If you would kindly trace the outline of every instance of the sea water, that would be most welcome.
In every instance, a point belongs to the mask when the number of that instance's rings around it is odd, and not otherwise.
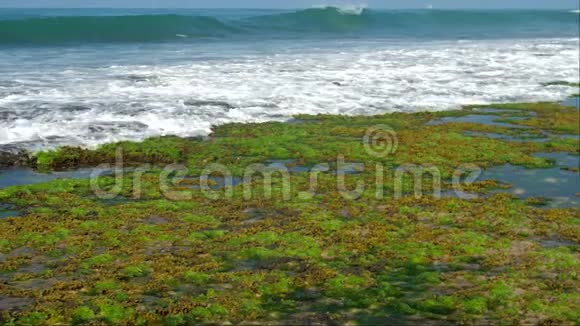
[[[236,10],[0,9],[0,146],[20,147],[33,151],[65,145],[93,146],[119,140],[137,140],[160,135],[196,136],[209,134],[212,126],[233,122],[286,121],[296,114],[374,114],[397,111],[440,110],[456,109],[465,104],[519,101],[562,100],[578,90],[571,87],[541,85],[554,80],[577,82],[579,49],[578,13],[569,11],[463,11],[429,10],[390,11],[367,8],[345,8],[325,7],[299,10]]]

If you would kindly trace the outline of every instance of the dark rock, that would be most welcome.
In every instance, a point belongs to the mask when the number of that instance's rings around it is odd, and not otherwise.
[[[60,281],[65,280],[62,278],[52,278],[50,279],[32,279],[24,281],[8,282],[7,285],[12,288],[28,291],[31,290],[46,290],[48,289]]]
[[[149,82],[155,80],[156,80],[160,77],[152,75],[142,75],[134,74],[130,74],[125,76],[120,76],[121,79],[125,79],[134,82]]]
[[[185,105],[192,106],[216,106],[224,108],[228,110],[236,108],[234,106],[229,103],[221,101],[216,101],[196,100],[189,100],[184,102]]]
[[[37,252],[33,249],[26,247],[20,247],[15,249],[7,256],[11,258],[18,257],[31,257],[35,255],[36,253]]]
[[[20,167],[29,166],[31,158],[30,154],[26,150],[20,149],[9,145],[0,146],[0,168],[15,167]]]
[[[160,225],[169,223],[170,222],[166,219],[162,217],[157,216],[153,216],[148,218],[144,221],[146,224],[156,225]]]
[[[148,125],[140,122],[109,121],[110,122],[98,122],[92,123],[87,127],[91,133],[116,133],[122,130],[139,131],[148,129],[149,127]]]
[[[244,210],[244,213],[248,215],[250,218],[241,222],[243,224],[254,224],[262,220],[266,217],[265,213],[257,209],[250,209],[252,208]]]
[[[24,307],[31,304],[34,300],[29,298],[7,297],[0,297],[0,311],[4,311],[3,312],[19,310]]]
[[[33,273],[33,274],[45,272],[47,269],[47,267],[42,264],[35,263],[19,268],[18,272],[21,273]]]
[[[77,112],[90,111],[91,109],[91,108],[86,106],[80,105],[68,105],[60,108],[61,111],[72,112]]]

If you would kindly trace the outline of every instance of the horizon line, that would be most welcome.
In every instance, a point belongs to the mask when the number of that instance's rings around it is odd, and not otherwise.
[[[159,7],[133,7],[135,6],[109,7],[105,6],[91,7],[32,7],[2,6],[0,4],[0,9],[201,9],[224,10],[300,10],[322,8],[317,6],[307,7],[286,7],[278,8],[256,7]],[[442,8],[410,7],[393,8],[385,7],[375,7],[359,6],[368,9],[393,10],[431,10],[435,11],[440,10],[548,10],[552,11],[567,10],[577,10],[580,8],[550,8],[536,7],[524,8],[516,7],[494,8],[481,8],[459,7],[440,7]],[[340,8],[340,6],[334,6],[331,5],[323,7],[327,8],[329,7]]]

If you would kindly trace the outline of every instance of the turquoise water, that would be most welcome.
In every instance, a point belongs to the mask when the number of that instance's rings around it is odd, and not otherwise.
[[[328,7],[289,11],[261,10],[112,10],[93,9],[71,10],[0,10],[0,44],[37,44],[111,42],[151,42],[170,41],[183,42],[206,39],[239,40],[255,38],[293,38],[342,37],[346,36],[357,37],[452,39],[542,37],[573,37],[577,35],[577,14],[564,11],[449,11],[437,10],[385,11],[361,8],[341,8]]]
[[[83,9],[0,9],[0,148],[23,148],[33,151],[65,145],[92,146],[122,140],[139,140],[158,135],[201,136],[210,134],[212,126],[235,122],[288,121],[296,114],[377,114],[395,111],[441,110],[455,109],[465,104],[519,101],[561,101],[576,91],[570,87],[541,85],[554,80],[576,82],[580,78],[578,70],[578,14],[566,11],[457,11],[431,10],[390,11],[360,8],[339,8],[327,7],[297,10],[175,10]]]

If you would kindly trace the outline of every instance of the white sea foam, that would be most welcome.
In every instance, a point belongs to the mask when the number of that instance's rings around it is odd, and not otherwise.
[[[367,7],[366,5],[344,5],[346,6],[341,6],[337,7],[338,11],[343,14],[352,15],[361,15]]]
[[[336,8],[338,12],[344,15],[361,15],[368,6],[365,4],[344,4],[340,5],[318,5],[313,7],[316,8],[323,9],[332,8]]]
[[[128,48],[113,62],[103,57],[101,66],[91,62],[99,53],[89,50],[83,55],[78,49],[44,50],[40,59],[25,70],[15,65],[5,65],[0,76],[0,144],[14,144],[35,150],[67,144],[90,146],[121,140],[136,140],[159,135],[200,136],[210,134],[212,126],[235,122],[285,121],[295,114],[374,114],[396,111],[439,110],[455,109],[464,104],[521,101],[560,100],[574,92],[574,88],[557,86],[543,87],[541,83],[556,80],[577,81],[580,77],[577,68],[578,40],[554,39],[548,40],[435,42],[428,44],[414,44],[386,45],[379,42],[358,42],[355,47],[340,43],[340,53],[332,46],[317,49],[313,47],[265,53],[239,51],[236,55],[208,58],[191,49],[133,49],[155,59],[146,64]],[[63,68],[49,65],[69,57],[74,57],[77,63]],[[7,62],[16,54],[3,52],[0,61]]]

